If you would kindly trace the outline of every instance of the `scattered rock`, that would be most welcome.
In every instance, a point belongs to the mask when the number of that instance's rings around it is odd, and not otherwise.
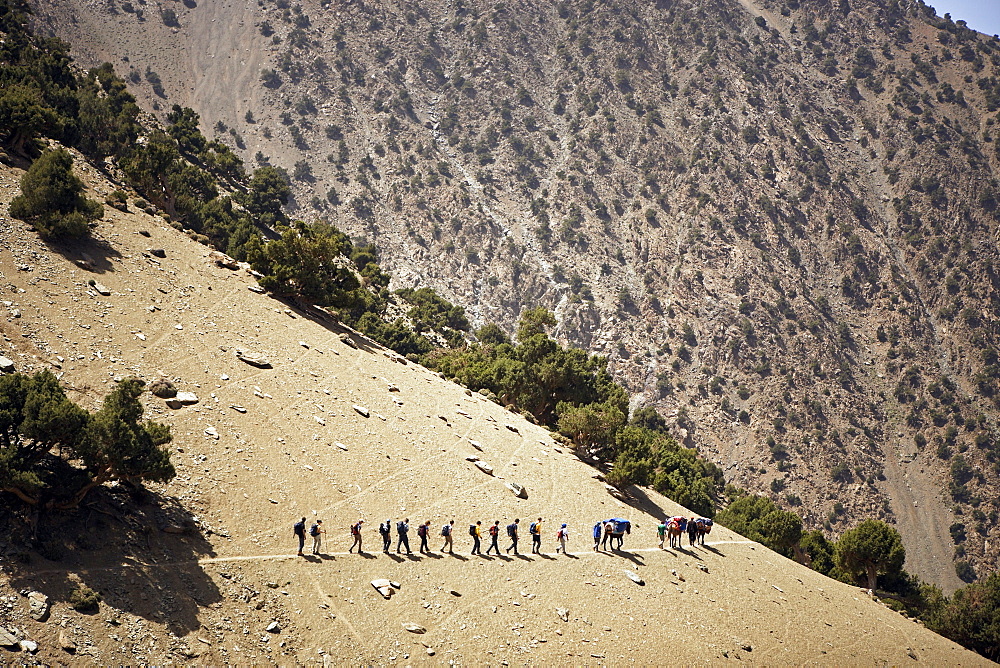
[[[479,457],[476,455],[470,455],[465,457],[466,460],[471,462],[475,462],[479,461]]]
[[[429,648],[429,646],[426,650],[426,653],[430,656],[434,656],[436,652],[435,651],[433,648]]]
[[[419,634],[423,634],[427,632],[426,628],[420,625],[412,623],[403,623],[402,625],[403,629],[412,633]]]
[[[252,292],[259,294],[265,293],[265,289],[256,284],[248,285],[248,289]]]
[[[484,461],[478,460],[474,462],[475,466],[485,473],[489,475],[493,475],[493,467]]]
[[[568,609],[564,608],[557,608],[556,613],[562,621],[567,622],[569,621],[569,613]]]
[[[305,341],[301,341],[301,340],[298,342],[300,346],[306,349],[308,349],[310,348],[309,344]]]
[[[388,391],[391,392],[400,392],[400,389],[395,385],[390,383],[388,386]]]
[[[349,334],[345,333],[339,334],[339,338],[343,343],[349,347],[357,349],[357,345]]]
[[[281,632],[281,628],[277,621],[272,621],[266,628],[267,632],[276,634]]]
[[[34,620],[44,622],[48,618],[50,609],[49,597],[40,592],[33,591],[28,594],[29,608],[29,614]]]
[[[706,564],[700,563],[696,565],[700,570],[706,573],[709,573],[709,569]]]
[[[204,434],[208,437],[217,440],[219,439],[219,434],[217,430],[214,426],[209,426],[204,430]]]
[[[239,360],[256,367],[268,369],[273,367],[272,366],[269,361],[261,354],[248,352],[241,350],[236,350],[235,355]]]
[[[247,410],[246,408],[240,405],[231,405],[230,408],[240,413],[244,414],[248,411]]]
[[[93,282],[92,286],[96,292],[103,296],[110,296],[112,291],[102,284],[98,282]]]
[[[348,446],[345,444],[341,442],[335,442],[334,445],[338,448],[345,452],[348,450]]]
[[[506,487],[518,498],[525,499],[529,498],[525,487],[517,483],[512,482],[507,482]]]
[[[177,392],[175,396],[166,400],[166,405],[171,408],[176,409],[180,408],[184,406],[198,403],[199,400],[196,394],[192,392]]]
[[[483,447],[482,446],[478,441],[473,440],[469,440],[470,445],[479,451],[483,451]]]
[[[366,418],[370,417],[370,411],[365,407],[356,404],[351,406],[355,411],[361,415]]]
[[[616,487],[612,485],[605,483],[605,488],[607,492],[615,498],[622,501],[626,501],[626,496]]]
[[[635,583],[641,586],[645,586],[645,581],[637,574],[632,571],[626,569],[624,572],[626,576]]]
[[[22,652],[25,652],[33,654],[38,651],[38,644],[34,641],[26,639],[25,640],[21,640],[18,644]]]
[[[744,643],[740,646],[743,651],[752,652],[753,648],[751,644],[749,643]]]
[[[15,373],[15,366],[13,361],[6,357],[0,356],[0,372],[5,373]]]
[[[75,653],[77,648],[75,642],[71,640],[64,629],[61,629],[59,633],[58,640],[59,645],[62,650],[68,653]]]
[[[506,429],[515,433],[519,434],[519,430],[515,425],[508,423],[504,425]]]
[[[146,251],[152,255],[159,258],[165,258],[166,254],[164,249],[160,248],[150,248]]]
[[[325,419],[319,416],[314,416],[315,421],[321,426],[325,426]]]

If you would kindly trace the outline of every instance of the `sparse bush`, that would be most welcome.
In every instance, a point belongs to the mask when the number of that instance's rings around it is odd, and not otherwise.
[[[22,194],[12,200],[10,207],[10,216],[29,222],[44,239],[74,238],[88,235],[88,222],[101,218],[103,214],[102,204],[84,197],[84,185],[72,172],[72,156],[62,148],[45,152],[36,160],[22,178],[20,183]]]
[[[73,609],[79,612],[88,613],[96,612],[99,608],[99,604],[102,599],[101,595],[88,587],[84,585],[79,585],[71,591],[68,602]]]

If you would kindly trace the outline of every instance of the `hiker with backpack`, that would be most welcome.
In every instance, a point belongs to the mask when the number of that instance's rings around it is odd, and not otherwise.
[[[298,537],[298,547],[297,556],[303,556],[303,551],[305,540],[305,528],[306,518],[302,517],[300,521],[296,522],[293,526],[293,534]]]
[[[429,554],[430,552],[428,544],[428,537],[430,529],[430,520],[427,521],[419,525],[417,530],[417,534],[421,541],[420,546],[418,551],[421,553],[425,553]]]
[[[391,543],[391,520],[387,519],[384,523],[380,524],[379,531],[383,541],[383,552],[388,554]]]
[[[663,550],[663,547],[666,535],[667,525],[667,520],[665,519],[659,523],[657,527],[657,533],[659,541],[659,548]]]
[[[567,524],[563,523],[560,529],[556,533],[556,537],[559,544],[556,549],[556,553],[562,551],[563,555],[567,554],[566,549],[566,544],[568,541],[568,531]]]
[[[412,554],[408,540],[409,520],[407,518],[397,523],[397,533],[398,537],[397,548],[397,554],[400,553],[401,546],[405,545],[408,556]]]
[[[494,550],[499,557],[498,539],[499,535],[499,520],[496,520],[494,524],[487,529],[491,539],[491,543],[485,555],[489,555],[491,550]]]
[[[349,549],[350,554],[353,550],[354,546],[358,546],[358,554],[363,554],[362,545],[362,539],[361,530],[364,520],[360,520],[354,524],[349,528],[354,541],[352,545]]]
[[[518,532],[519,518],[516,518],[513,523],[509,524],[507,527],[507,534],[512,540],[512,544],[506,549],[506,553],[510,553],[513,548],[515,556],[519,554],[517,549],[518,539]]]
[[[697,542],[699,534],[699,521],[693,517],[687,521],[687,530],[689,538],[689,546],[694,546]]]
[[[593,529],[592,536],[594,540],[594,551],[600,551],[600,547],[599,547],[601,539],[603,527],[603,523],[599,521],[594,525]]]
[[[609,520],[604,522],[603,529],[604,532],[601,547],[602,545],[602,551],[607,545],[609,539],[611,539],[615,529],[613,521]],[[614,542],[612,539],[611,544],[612,545],[611,549],[614,550]]]
[[[541,537],[542,527],[542,519],[540,516],[537,521],[532,523],[529,528],[529,532],[532,538],[532,548],[531,553],[540,554]]]
[[[481,521],[477,521],[475,525],[470,525],[469,532],[470,536],[473,538],[474,544],[470,554],[475,555],[481,555]]]
[[[318,519],[309,529],[309,533],[313,538],[313,543],[312,554],[316,555],[320,554],[322,535],[325,531],[322,526],[322,520]]]
[[[444,544],[441,551],[453,554],[453,532],[455,520],[451,520],[450,522],[443,524],[440,535],[444,537]]]

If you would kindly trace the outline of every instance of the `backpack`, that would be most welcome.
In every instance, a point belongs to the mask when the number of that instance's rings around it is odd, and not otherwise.
[[[293,526],[293,531],[295,535],[299,535],[304,534],[305,530],[305,525],[303,521],[297,521]]]
[[[441,535],[444,536],[449,536],[451,532],[451,525],[449,524],[444,524],[441,530]]]
[[[319,525],[314,523],[310,528],[309,531],[309,535],[312,536],[317,536],[319,533]]]
[[[474,524],[469,526],[469,535],[473,537],[477,537],[477,525]]]
[[[529,528],[529,533],[534,535],[538,533],[538,525],[536,522],[532,522]]]
[[[351,526],[351,534],[354,535],[359,535],[360,533],[360,523],[357,523]]]
[[[489,534],[494,537],[498,535],[498,533],[499,529],[497,525],[493,525],[489,527]]]
[[[408,527],[405,522],[401,521],[397,523],[397,532],[403,534],[404,534],[408,531]]]
[[[426,525],[422,524],[418,527],[417,533],[419,537],[424,537],[427,533],[427,529]]]
[[[560,528],[556,533],[556,537],[557,539],[561,539],[563,536],[564,530]]]
[[[516,535],[516,524],[513,523],[508,525],[506,529],[507,531],[507,535],[512,538]]]
[[[390,525],[387,523],[381,523],[379,526],[379,533],[384,536],[389,535],[390,531]]]

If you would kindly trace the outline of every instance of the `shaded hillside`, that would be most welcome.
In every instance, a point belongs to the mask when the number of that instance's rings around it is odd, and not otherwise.
[[[946,563],[954,551],[983,572],[997,565],[997,388],[996,117],[1000,44],[941,18],[919,3],[711,2],[408,5],[265,2],[247,6],[206,3],[127,3],[110,0],[96,8],[82,1],[38,8],[41,26],[68,38],[83,63],[115,62],[148,109],[163,112],[174,102],[189,106],[251,162],[266,159],[296,175],[295,215],[326,217],[348,232],[374,240],[400,286],[430,285],[467,309],[478,325],[493,319],[511,329],[524,305],[550,305],[560,318],[560,337],[611,357],[612,370],[669,418],[679,434],[725,469],[729,482],[769,494],[813,525],[839,532],[850,517],[894,518],[918,559],[910,569],[951,589],[959,583]],[[951,524],[963,524],[961,545],[952,543]]]
[[[546,431],[333,324],[253,291],[256,282],[245,270],[220,268],[205,249],[157,216],[108,208],[88,241],[48,245],[25,225],[0,213],[0,267],[4,288],[1,352],[24,374],[51,368],[77,403],[90,409],[123,377],[165,378],[198,401],[174,410],[161,399],[145,394],[146,416],[172,426],[175,479],[142,492],[119,486],[102,492],[76,511],[44,513],[38,518],[39,549],[25,549],[28,513],[9,503],[0,508],[4,530],[0,552],[3,625],[40,643],[33,660],[49,663],[344,663],[527,661],[541,663],[703,661],[986,664],[844,583],[834,582],[717,526],[706,546],[664,552],[655,547],[654,519],[684,510],[658,495],[637,490],[631,507],[609,495],[588,466],[552,440]],[[470,558],[466,525],[474,519],[527,522],[544,516],[543,555]],[[432,521],[431,556],[404,558],[377,551],[377,522],[406,518]],[[634,527],[623,551],[594,553],[587,535],[594,519],[626,515]],[[329,527],[321,557],[296,557],[292,523],[303,515]],[[75,154],[75,171],[90,186],[87,195],[101,200],[116,188]],[[86,586],[103,597],[96,615],[72,610],[70,594]],[[47,595],[53,607],[43,622],[29,617],[25,588]],[[0,167],[0,212],[16,194],[20,170]],[[348,524],[364,518],[366,555],[346,554]],[[437,527],[456,518],[456,556],[441,555]],[[553,555],[553,529],[563,521],[571,526],[571,556]],[[369,583],[382,576],[402,584],[387,601]],[[528,498],[516,498],[505,484],[523,483]],[[494,466],[489,476],[469,461],[475,456]],[[638,574],[644,586],[625,577],[625,568]],[[421,625],[426,633],[410,633],[403,624]]]

